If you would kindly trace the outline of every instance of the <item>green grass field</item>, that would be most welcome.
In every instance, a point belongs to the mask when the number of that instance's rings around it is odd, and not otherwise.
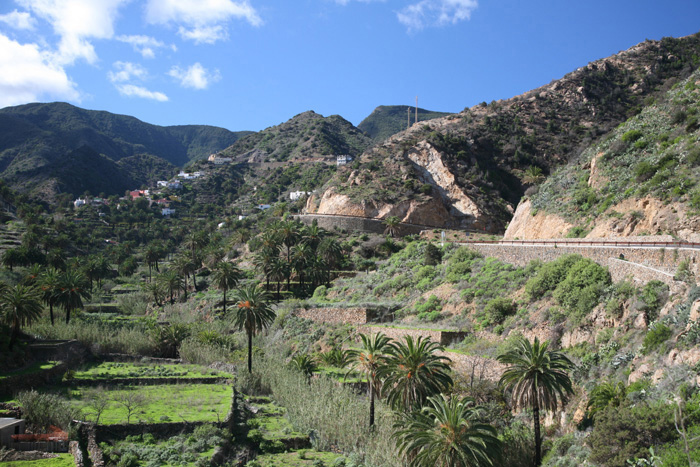
[[[274,454],[263,454],[258,456],[254,461],[251,461],[246,465],[258,467],[299,467],[312,466],[319,460],[323,462],[325,466],[329,467],[333,466],[336,459],[344,456],[329,452],[321,452],[310,449]]]
[[[38,361],[40,362],[35,362],[29,366],[20,370],[13,371],[9,372],[0,372],[0,380],[8,377],[20,375],[26,375],[43,371],[48,370],[56,366],[61,362],[55,361]]]
[[[2,463],[3,467],[74,467],[75,463],[73,457],[69,454],[61,454],[55,458],[30,461],[13,461],[5,463]]]
[[[231,406],[232,388],[226,385],[204,384],[184,384],[180,385],[144,386],[132,386],[119,389],[105,389],[104,393],[109,404],[101,415],[100,424],[108,424],[127,423],[128,412],[125,406],[130,398],[135,403],[136,409],[132,411],[130,423],[142,421],[151,423],[168,422],[196,421],[213,422],[223,421]],[[89,395],[95,389],[80,387],[70,392],[71,403],[82,410],[88,420],[95,420],[94,411],[90,406]]]
[[[103,380],[108,381],[115,378],[212,378],[233,378],[231,374],[210,369],[202,366],[187,364],[168,364],[164,365],[143,363],[107,362],[103,362],[98,364],[87,366],[77,371],[73,374],[73,378],[77,380]]]

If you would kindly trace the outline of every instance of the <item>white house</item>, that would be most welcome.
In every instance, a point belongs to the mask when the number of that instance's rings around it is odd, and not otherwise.
[[[216,165],[221,165],[230,163],[234,160],[233,159],[228,157],[213,157],[215,158],[211,158],[208,160]]]
[[[175,213],[175,209],[173,208],[163,208],[161,211],[162,215],[165,216],[169,216]]]
[[[157,186],[160,187],[167,187],[169,182],[167,181],[157,181]]]
[[[86,204],[86,200],[80,199],[82,198],[79,198],[75,200],[74,203],[75,208],[76,208],[80,207]]]
[[[238,215],[238,219],[239,221],[244,219],[248,216],[242,215]]]
[[[312,192],[298,191],[294,191],[289,193],[290,200],[294,201],[308,195],[311,195]]]
[[[175,181],[167,182],[166,186],[169,188],[177,190],[182,189],[183,186],[181,182],[176,180]]]
[[[266,210],[271,208],[271,205],[267,204],[260,204],[256,207],[261,210]]]
[[[336,162],[337,166],[343,165],[347,164],[353,160],[353,157],[349,155],[338,155],[336,158]]]

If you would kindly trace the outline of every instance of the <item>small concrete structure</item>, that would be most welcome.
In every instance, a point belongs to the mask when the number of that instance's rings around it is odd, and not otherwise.
[[[12,447],[12,435],[21,434],[25,434],[25,420],[12,418],[0,418],[0,446],[4,446],[10,448]]]

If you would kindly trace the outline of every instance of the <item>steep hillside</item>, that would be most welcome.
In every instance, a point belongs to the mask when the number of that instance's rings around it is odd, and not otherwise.
[[[358,128],[367,134],[375,141],[382,141],[397,133],[406,129],[409,122],[409,118],[407,114],[410,113],[410,124],[415,123],[416,113],[415,107],[405,106],[379,106],[367,117],[358,125]],[[418,121],[422,122],[436,118],[450,115],[450,113],[444,112],[436,112],[418,108]]]
[[[569,225],[569,230],[559,232],[549,229],[553,236],[564,234],[593,237],[672,234],[691,241],[700,241],[700,191],[698,187],[700,180],[700,123],[700,71],[696,71],[686,80],[675,85],[672,90],[615,130],[602,142],[584,151],[582,155],[550,176],[518,211],[507,232],[507,237],[530,238],[545,215]]]
[[[312,111],[307,111],[296,116],[284,123],[244,137],[222,152],[223,155],[234,157],[241,161],[248,160],[252,162],[275,162],[324,156],[348,154],[354,156],[362,152],[372,144],[372,140],[346,120],[337,115],[324,117]]]
[[[677,39],[667,38],[660,41],[647,41],[611,57],[595,61],[545,86],[508,100],[481,104],[457,114],[414,125],[363,154],[352,169],[342,170],[329,182],[323,195],[308,205],[309,210],[330,213],[358,213],[378,217],[397,215],[407,221],[438,226],[455,226],[493,232],[503,232],[526,188],[543,175],[574,158],[584,149],[630,117],[639,113],[644,106],[681,79],[687,78],[697,66],[700,53],[700,34]]]
[[[74,151],[86,148],[111,160],[116,161],[142,154],[147,154],[160,159],[155,166],[183,165],[192,160],[203,158],[230,145],[247,132],[235,133],[221,128],[204,126],[185,126],[163,127],[147,124],[133,117],[112,114],[108,112],[84,110],[64,103],[32,104],[0,109],[0,176],[20,188],[47,186],[45,182],[56,177],[55,168],[64,166],[68,171],[67,159]],[[62,190],[77,193],[82,190],[68,179],[59,178],[49,185],[60,186]],[[110,186],[112,174],[94,171],[95,183],[102,182]],[[119,173],[116,178],[136,176],[136,181],[145,182],[150,178],[138,173]],[[49,197],[51,192],[44,192]]]

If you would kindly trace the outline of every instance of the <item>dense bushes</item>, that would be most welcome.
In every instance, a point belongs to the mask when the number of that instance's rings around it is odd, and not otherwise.
[[[528,280],[525,287],[526,292],[532,301],[536,300],[551,292],[556,301],[577,317],[581,317],[588,313],[597,305],[604,290],[612,281],[608,270],[589,259],[572,254],[563,256],[552,262],[544,264],[539,270],[535,276]]]

